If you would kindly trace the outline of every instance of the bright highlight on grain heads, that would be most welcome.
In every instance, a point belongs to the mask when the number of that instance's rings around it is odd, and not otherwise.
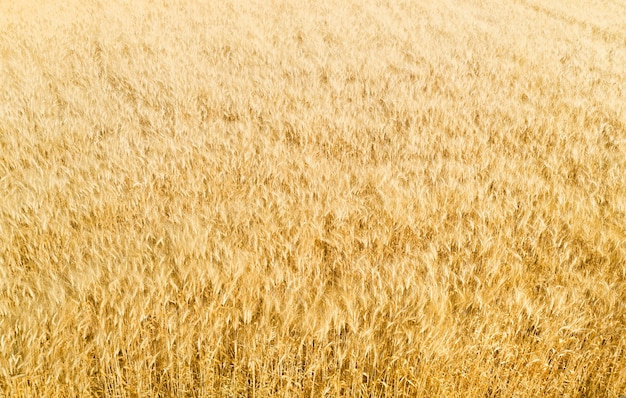
[[[208,2],[177,0],[124,2],[4,2],[0,10],[0,395],[10,397],[129,396],[240,396],[617,397],[626,390],[626,97],[625,8],[617,2],[538,2],[320,1]]]

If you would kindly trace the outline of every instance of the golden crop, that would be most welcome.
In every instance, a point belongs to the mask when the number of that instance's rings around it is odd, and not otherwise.
[[[0,1],[0,397],[36,397],[419,396],[428,397],[615,397],[626,392],[626,3],[619,0],[455,0],[433,1],[402,0],[50,1]]]

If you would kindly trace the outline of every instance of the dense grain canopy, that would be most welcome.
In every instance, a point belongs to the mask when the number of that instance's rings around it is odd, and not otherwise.
[[[11,397],[257,396],[612,397],[626,393],[626,2],[618,0],[419,1],[415,0],[123,1],[0,1],[0,395]]]

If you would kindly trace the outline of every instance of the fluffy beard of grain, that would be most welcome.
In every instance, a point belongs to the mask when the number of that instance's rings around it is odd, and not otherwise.
[[[0,5],[0,193],[0,391],[9,396],[150,396],[154,395],[231,396],[608,396],[626,391],[626,244],[626,137],[623,8],[616,3],[554,2],[495,3],[319,2],[136,2],[131,5],[93,3]]]

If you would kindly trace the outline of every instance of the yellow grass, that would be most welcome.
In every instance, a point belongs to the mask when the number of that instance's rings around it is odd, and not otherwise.
[[[618,0],[416,1],[385,0],[155,1],[7,1],[0,1],[0,397],[286,396],[563,397],[615,397],[626,392],[626,2]]]

